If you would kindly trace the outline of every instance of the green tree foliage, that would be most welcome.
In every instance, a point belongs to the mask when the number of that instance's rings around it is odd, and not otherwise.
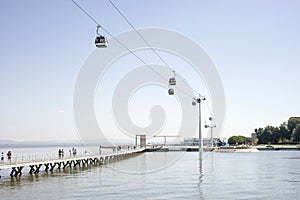
[[[291,135],[288,130],[287,123],[285,122],[281,124],[279,128],[280,135],[278,136],[280,136],[279,141],[279,143],[284,143],[290,140]]]
[[[296,142],[300,142],[300,123],[298,124],[297,125],[293,131],[292,136],[293,140]]]
[[[232,136],[228,139],[228,143],[231,145],[234,145],[239,144],[237,145],[244,144],[249,144],[247,143],[251,142],[251,138],[243,136],[239,136],[241,135],[237,136]]]
[[[286,124],[286,122],[282,123],[279,127],[267,126],[265,128],[261,128],[255,129],[255,133],[257,134],[258,142],[260,144],[266,144],[273,143],[271,144],[286,143],[299,143],[300,141],[300,117],[291,117]]]
[[[287,124],[288,129],[291,135],[293,132],[293,131],[300,122],[300,117],[290,117]]]

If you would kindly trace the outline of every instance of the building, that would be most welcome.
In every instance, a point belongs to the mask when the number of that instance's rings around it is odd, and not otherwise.
[[[181,145],[188,146],[198,146],[199,144],[199,139],[197,138],[185,138],[183,142],[182,141]],[[206,147],[210,147],[211,145],[211,138],[203,138],[203,146]],[[216,144],[220,144],[220,142],[224,143],[225,139],[223,138],[213,138],[213,145],[216,146],[218,145]]]
[[[251,143],[254,144],[257,139],[257,134],[255,133],[251,133]]]

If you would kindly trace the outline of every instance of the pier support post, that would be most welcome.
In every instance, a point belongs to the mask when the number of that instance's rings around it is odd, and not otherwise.
[[[49,163],[47,163],[43,164],[45,165],[45,171],[48,171],[49,169]]]
[[[101,163],[103,166],[104,162],[104,158],[102,157],[100,157],[99,161],[101,166]]]
[[[80,164],[81,160],[76,160],[76,162],[74,162],[74,167],[76,167],[78,165],[80,168]]]
[[[50,163],[51,169],[50,167],[50,171],[53,171],[56,165],[56,163]]]
[[[72,161],[74,160],[70,161],[67,162],[70,168],[72,168]]]
[[[11,170],[10,176],[13,177],[15,172],[16,172],[16,167],[12,167],[12,172]]]
[[[69,161],[65,162],[67,163],[63,162],[62,165],[63,163],[63,169],[65,169],[69,163]]]
[[[32,174],[35,172],[34,165],[29,165],[30,168],[29,173]]]
[[[30,168],[29,173],[31,174],[36,173],[34,174],[39,173],[40,169],[40,167],[43,165],[41,164],[37,165],[29,165]]]
[[[57,162],[58,168],[58,169],[62,169],[61,168],[63,162]]]
[[[35,174],[38,173],[39,173],[40,169],[40,167],[43,165],[41,164],[37,165],[35,165],[36,168],[34,172]]]
[[[20,177],[22,174],[22,170],[24,167],[25,166],[21,166],[19,167],[12,167],[12,170],[10,174],[11,177],[15,176],[16,178],[19,174]]]

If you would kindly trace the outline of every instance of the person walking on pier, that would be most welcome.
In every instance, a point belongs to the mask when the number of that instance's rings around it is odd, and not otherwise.
[[[11,162],[11,158],[12,154],[11,151],[8,151],[7,155],[9,162]]]
[[[99,154],[100,156],[102,152],[101,145],[99,147]]]
[[[77,151],[73,146],[72,150],[74,158],[75,157],[77,153]]]
[[[58,150],[59,158],[61,158],[62,157],[62,153],[61,149]]]
[[[2,152],[1,155],[1,162],[4,162],[4,152]]]

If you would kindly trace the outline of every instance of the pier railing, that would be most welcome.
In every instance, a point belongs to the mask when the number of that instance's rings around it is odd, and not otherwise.
[[[119,146],[118,148],[113,148],[111,153],[110,151],[100,152],[93,154],[86,151],[80,154],[70,154],[66,156],[60,153],[56,154],[51,153],[49,154],[24,154],[12,156],[10,159],[4,160],[1,159],[0,170],[5,169],[11,168],[10,176],[13,177],[21,176],[23,172],[21,170],[29,168],[29,174],[34,174],[38,173],[42,170],[47,171],[52,171],[57,168],[58,169],[73,168],[71,167],[94,165],[100,165],[105,164],[134,156],[145,151],[145,148],[129,148],[123,149]]]
[[[66,159],[70,159],[78,157],[79,158],[84,157],[95,156],[106,155],[115,154],[123,152],[129,152],[133,150],[137,150],[140,148],[135,148],[128,146],[130,147],[119,148],[119,149],[115,147],[106,147],[102,149],[98,152],[85,152],[87,151],[81,152],[77,152],[75,156],[73,153],[66,152],[60,155],[57,153],[17,153],[11,156],[10,160],[6,157],[2,160],[0,160],[0,166],[10,165],[14,165],[30,163],[34,162],[53,161]]]

